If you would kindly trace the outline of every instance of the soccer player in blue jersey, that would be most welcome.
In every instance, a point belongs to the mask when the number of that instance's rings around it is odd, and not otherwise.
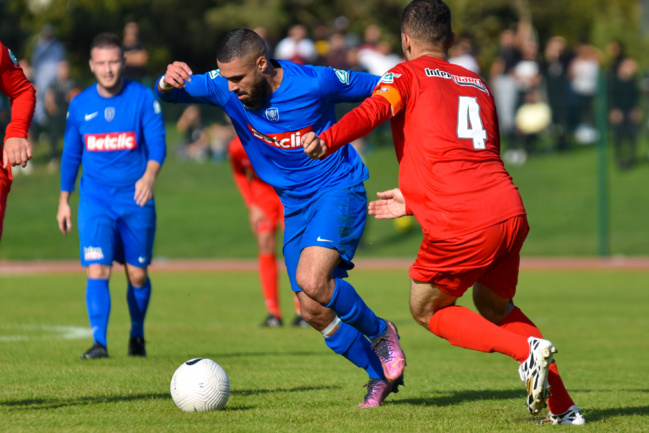
[[[111,304],[109,281],[113,260],[125,264],[128,283],[127,298],[131,319],[131,328],[128,349],[129,356],[146,356],[143,324],[151,293],[151,283],[148,277],[147,268],[151,261],[156,221],[153,193],[154,182],[166,156],[165,130],[160,107],[151,90],[138,83],[123,78],[124,55],[121,43],[114,34],[101,33],[92,41],[89,65],[98,82],[75,97],[70,103],[64,140],[64,149],[61,162],[61,183],[57,222],[62,233],[67,234],[72,226],[69,198],[74,189],[79,166],[84,165],[81,177],[78,223],[81,263],[87,270],[86,301],[94,345],[80,357],[87,360],[108,357],[106,336]]]
[[[402,384],[405,359],[394,324],[376,316],[348,282],[343,279],[353,266],[352,259],[365,226],[367,199],[363,184],[369,173],[352,145],[346,145],[326,160],[312,160],[302,151],[300,137],[310,131],[320,133],[336,122],[335,103],[361,100],[370,95],[379,78],[373,75],[291,63],[266,57],[264,41],[251,29],[234,29],[227,34],[218,49],[217,58],[218,69],[202,75],[194,75],[186,63],[173,62],[156,84],[155,95],[163,101],[177,103],[202,103],[220,106],[231,119],[255,171],[262,180],[275,188],[285,208],[284,257],[292,289],[297,292],[303,318],[324,336],[327,346],[367,372],[370,379],[366,396],[359,407],[378,407],[390,392],[398,392],[398,385]]]

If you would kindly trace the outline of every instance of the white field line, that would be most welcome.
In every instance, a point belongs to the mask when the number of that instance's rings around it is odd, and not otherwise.
[[[59,325],[23,325],[11,326],[13,325],[4,326],[0,325],[0,342],[12,342],[47,339],[57,339],[70,340],[91,338],[92,334],[90,329],[86,327],[67,326]]]

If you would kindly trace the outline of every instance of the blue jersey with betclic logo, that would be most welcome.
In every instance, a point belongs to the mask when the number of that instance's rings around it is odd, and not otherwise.
[[[301,199],[311,197],[327,189],[352,187],[361,183],[369,177],[368,172],[359,155],[351,145],[347,145],[324,160],[311,160],[301,148],[301,136],[310,131],[320,133],[336,122],[335,104],[342,102],[357,102],[369,97],[380,77],[365,73],[337,70],[332,68],[296,64],[289,61],[270,60],[284,70],[280,87],[267,97],[263,104],[257,110],[248,110],[228,88],[228,81],[220,75],[218,70],[201,75],[192,75],[191,79],[183,89],[175,89],[168,93],[163,93],[155,86],[156,97],[165,102],[202,103],[220,106],[230,118],[243,144],[254,170],[263,181],[275,187],[285,205]]]
[[[165,130],[160,105],[149,88],[138,83],[125,79],[121,93],[108,98],[102,96],[98,93],[96,83],[89,87],[72,99],[69,107],[64,140],[64,147],[61,163],[61,191],[73,192],[79,167],[83,166],[80,186],[81,194],[104,198],[108,195],[113,196],[123,196],[125,200],[133,201],[135,183],[143,176],[148,161],[153,160],[162,165],[166,156]]]

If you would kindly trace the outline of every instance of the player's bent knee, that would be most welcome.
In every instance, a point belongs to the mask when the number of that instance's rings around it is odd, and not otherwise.
[[[127,273],[128,279],[132,286],[139,288],[145,285],[148,277],[147,273],[146,268],[129,268]]]
[[[432,315],[429,309],[422,308],[422,306],[411,302],[410,307],[411,314],[417,323],[424,327],[424,328],[428,329],[428,324]]]
[[[296,281],[298,285],[308,297],[322,304],[329,302],[330,296],[327,299],[326,287],[327,289],[327,281],[312,273],[298,270],[296,274]]]
[[[90,264],[87,269],[87,277],[91,279],[109,279],[111,272],[111,267],[106,265],[94,264]]]

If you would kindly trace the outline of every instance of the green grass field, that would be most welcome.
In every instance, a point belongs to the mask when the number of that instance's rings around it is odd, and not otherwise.
[[[181,258],[241,258],[256,256],[256,243],[248,227],[246,210],[233,182],[228,164],[180,162],[176,159],[172,148],[178,135],[168,128],[169,155],[156,186],[156,197],[158,220],[155,250],[156,257]],[[523,197],[532,230],[523,250],[523,255],[540,256],[594,256],[598,255],[597,170],[597,153],[595,147],[583,147],[562,154],[546,153],[531,156],[524,166],[508,168]],[[45,165],[46,145],[37,145],[33,172],[30,176],[17,175],[9,201],[0,253],[0,260],[78,259],[78,239],[76,229],[76,206],[73,206],[73,231],[66,238],[59,233],[55,219],[58,200],[59,174],[47,172]],[[609,172],[610,253],[616,255],[649,256],[649,231],[644,220],[649,213],[647,197],[647,143],[643,142],[638,151],[641,156],[637,168],[623,173],[611,164]],[[391,221],[369,220],[358,256],[413,257],[418,249],[422,236],[417,226],[405,233],[398,232]],[[366,184],[369,198],[374,200],[376,192],[397,186],[398,169],[393,149],[388,145],[384,129],[368,137],[372,150],[365,156],[371,177]],[[74,204],[79,196],[75,193],[73,197]]]
[[[146,325],[149,357],[141,360],[125,356],[129,325],[122,274],[112,276],[113,305],[108,338],[110,359],[84,362],[77,357],[90,346],[84,298],[85,277],[82,273],[41,275],[0,275],[3,292],[0,327],[0,432],[298,432],[526,432],[559,427],[537,426],[524,407],[524,389],[514,361],[499,354],[486,354],[455,348],[416,325],[407,308],[407,271],[358,269],[350,279],[375,312],[397,322],[408,359],[405,388],[388,399],[382,408],[366,410],[354,409],[365,393],[366,375],[326,348],[320,335],[311,329],[262,329],[256,325],[265,317],[256,272],[169,272],[152,274],[154,292]],[[516,302],[560,349],[556,358],[566,385],[589,423],[575,429],[591,432],[643,432],[649,424],[647,365],[649,320],[647,313],[649,271],[523,271]],[[222,365],[230,376],[232,395],[224,411],[208,413],[181,413],[168,395],[172,373],[183,362],[194,357],[210,357]],[[282,280],[283,311],[287,319],[292,318],[292,302],[284,274]]]

